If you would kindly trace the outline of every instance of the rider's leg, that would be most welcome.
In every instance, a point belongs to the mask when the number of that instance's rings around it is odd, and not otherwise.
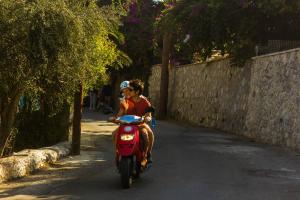
[[[147,129],[143,127],[140,127],[140,131],[143,141],[143,150],[146,154],[148,152],[149,146],[149,139],[147,131]]]
[[[118,127],[117,129],[115,129],[112,133],[112,137],[115,150],[116,148],[117,139],[116,136],[119,129]]]
[[[117,149],[117,140],[116,136],[119,129],[118,127],[117,129],[115,129],[112,133],[112,139],[113,145],[115,152],[115,160],[117,166],[118,164]]]
[[[154,142],[154,134],[152,130],[151,129],[148,124],[144,124],[144,128],[147,130],[149,141],[148,148],[148,152],[146,153],[151,154]]]
[[[143,142],[143,150],[146,154],[144,158],[141,163],[143,165],[141,166],[146,166],[147,162],[147,156],[149,141],[148,132],[147,134],[147,129],[146,129],[142,127],[140,127],[140,131]]]
[[[154,134],[152,130],[151,129],[148,124],[145,123],[141,125],[141,127],[146,129],[149,140],[148,147],[148,152],[146,152],[151,154],[154,142]]]

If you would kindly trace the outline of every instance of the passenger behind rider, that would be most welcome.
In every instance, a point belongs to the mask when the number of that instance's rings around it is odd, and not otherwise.
[[[123,81],[120,86],[120,89],[123,94],[125,98],[124,99],[120,101],[120,108],[118,114],[114,117],[110,118],[110,120],[114,120],[118,117],[126,114],[131,115],[143,116],[145,117],[145,121],[148,122],[151,120],[151,112],[146,112],[147,110],[151,105],[147,98],[142,95],[144,89],[144,85],[142,81],[138,79],[134,79],[136,80],[127,81]],[[154,136],[153,132],[149,126],[145,123],[144,123],[139,126],[145,143],[146,149],[144,149],[147,153],[147,157],[148,163],[152,163],[152,159],[151,154],[153,146],[154,140]],[[117,128],[116,130],[112,132],[114,144],[116,145],[116,138],[115,136],[118,130]]]
[[[129,81],[123,81],[120,85],[120,90],[122,98],[121,96],[120,99],[120,104],[118,113],[116,115],[109,118],[109,121],[115,121],[116,119],[117,118],[121,116],[126,115],[128,107],[130,104],[134,105],[132,103],[128,102],[128,100],[130,97],[130,90],[132,90],[133,89],[129,88]],[[117,131],[118,133],[119,128],[118,128],[112,132],[113,141],[116,148],[116,136],[115,138]]]
[[[150,122],[152,117],[151,112],[147,111],[147,109],[152,106],[151,105],[147,98],[144,96],[142,94],[144,90],[144,84],[141,80],[137,79],[135,79],[130,81],[130,92],[130,97],[128,102],[129,102],[127,110],[127,114],[131,115],[144,116],[145,118],[145,122]],[[152,156],[151,156],[154,140],[154,136],[153,132],[147,123],[144,123],[140,125],[140,127],[141,131],[146,134],[148,143],[147,153],[147,157],[148,163],[152,163]],[[133,106],[131,106],[132,104],[133,102]]]

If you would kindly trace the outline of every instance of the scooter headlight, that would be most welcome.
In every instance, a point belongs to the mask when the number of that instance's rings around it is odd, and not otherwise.
[[[132,131],[134,129],[130,126],[125,126],[124,129],[125,133],[126,131],[127,133]]]
[[[134,134],[122,134],[120,138],[121,138],[122,141],[130,141],[134,139]]]

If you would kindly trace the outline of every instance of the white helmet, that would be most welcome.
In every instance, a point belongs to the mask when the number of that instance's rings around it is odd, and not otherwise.
[[[129,87],[129,81],[125,81],[121,82],[120,87],[121,92],[122,90]]]

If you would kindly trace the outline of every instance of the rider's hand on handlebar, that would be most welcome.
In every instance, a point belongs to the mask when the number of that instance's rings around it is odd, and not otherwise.
[[[124,99],[120,101],[120,107],[123,107],[126,111],[129,107],[129,105],[125,99]]]
[[[116,118],[115,116],[111,116],[113,117],[109,117],[108,120],[110,122],[115,122]]]
[[[151,121],[151,117],[149,116],[145,116],[144,119],[145,122],[150,122]]]

